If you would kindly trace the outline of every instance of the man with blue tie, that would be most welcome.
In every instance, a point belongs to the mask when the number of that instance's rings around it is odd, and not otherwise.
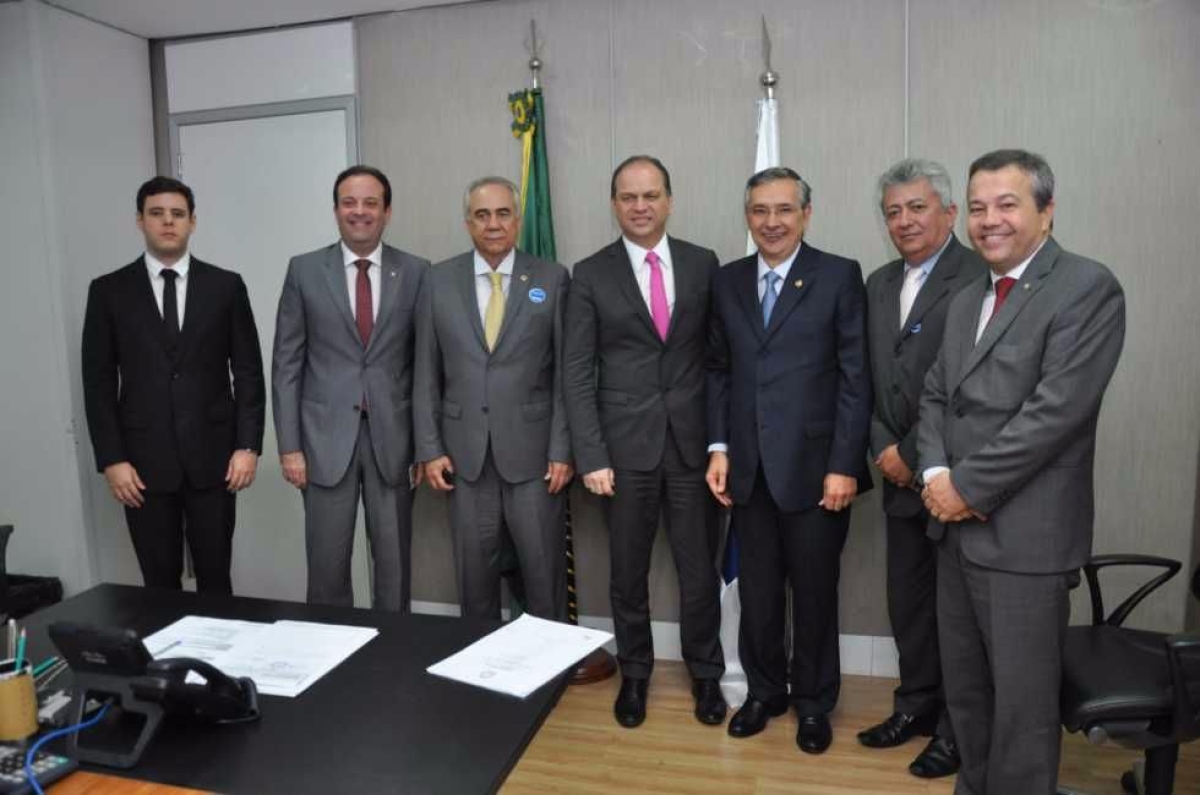
[[[797,743],[804,752],[818,754],[826,751],[833,737],[827,716],[836,704],[840,687],[837,604],[840,556],[848,532],[851,500],[871,486],[865,459],[871,411],[871,386],[867,363],[864,290],[859,263],[817,250],[802,240],[812,214],[810,186],[791,168],[769,168],[752,176],[745,187],[745,216],[758,253],[724,266],[714,278],[708,385],[709,464],[706,479],[713,494],[732,511],[741,546],[740,593],[743,607],[738,651],[748,679],[749,697],[728,724],[731,736],[748,737],[762,731],[769,719],[794,705],[799,718]],[[791,664],[784,643],[787,587],[793,596]]]

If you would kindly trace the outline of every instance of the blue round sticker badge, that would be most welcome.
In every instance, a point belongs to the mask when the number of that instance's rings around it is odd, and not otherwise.
[[[528,296],[530,301],[536,304],[543,303],[546,299],[546,293],[542,288],[534,287],[529,291]]]

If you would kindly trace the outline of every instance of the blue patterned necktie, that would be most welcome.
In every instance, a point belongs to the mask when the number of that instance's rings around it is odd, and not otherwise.
[[[763,278],[766,283],[761,305],[764,329],[768,326],[771,314],[778,297],[776,286],[782,279],[774,270],[770,270]]]

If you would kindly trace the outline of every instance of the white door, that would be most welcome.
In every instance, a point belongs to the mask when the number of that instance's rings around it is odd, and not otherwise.
[[[298,492],[282,479],[270,405],[270,372],[276,308],[290,257],[332,243],[338,238],[333,213],[332,185],[336,175],[355,158],[353,102],[347,99],[344,107],[306,112],[222,120],[219,114],[189,114],[171,119],[177,175],[195,191],[197,226],[190,249],[199,258],[240,273],[246,282],[261,342],[268,393],[268,408],[263,453],[255,483],[238,497],[233,556],[233,586],[236,594],[291,600],[305,599],[306,570],[302,503]],[[368,562],[361,522],[356,534],[353,571],[356,605],[369,606]]]

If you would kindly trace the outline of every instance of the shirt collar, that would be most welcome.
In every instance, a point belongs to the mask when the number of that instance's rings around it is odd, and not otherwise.
[[[474,272],[476,276],[488,275],[494,271],[489,263],[481,256],[477,249],[473,251]],[[515,261],[515,249],[509,251],[505,257],[501,262],[494,270],[502,275],[511,277],[514,269]]]
[[[905,262],[905,272],[907,273],[911,268],[916,267],[920,268],[924,273],[926,279],[934,268],[953,238],[953,234],[950,234],[940,248],[930,257],[926,260],[916,265],[911,265]]]
[[[788,277],[790,270],[803,244],[802,242],[788,258],[773,269],[766,262],[760,253],[758,256],[758,278],[760,281],[764,278],[768,271],[773,270],[784,282]]]
[[[344,266],[348,268],[354,265],[359,259],[366,259],[370,261],[373,266],[381,266],[382,256],[382,243],[378,244],[374,250],[366,257],[361,257],[350,250],[343,240],[340,244],[343,256]]]
[[[666,234],[650,249],[645,248],[630,240],[622,234],[622,241],[632,264],[636,269],[645,264],[647,253],[653,250],[659,258],[660,266],[668,270],[671,270],[671,261],[670,250]]]
[[[144,259],[148,272],[152,278],[160,276],[160,272],[168,267],[148,252],[144,253]],[[177,273],[180,279],[186,279],[190,265],[190,252],[186,252],[170,269]]]
[[[1032,260],[1040,251],[1045,244],[1044,240],[1024,261],[1003,275],[999,275],[989,269],[990,281],[993,286],[1000,278],[1009,277],[1019,281]]]

